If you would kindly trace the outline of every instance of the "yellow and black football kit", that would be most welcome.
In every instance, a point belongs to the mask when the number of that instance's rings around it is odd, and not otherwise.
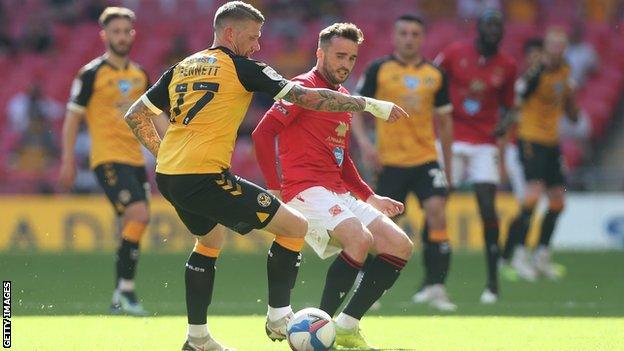
[[[292,88],[293,83],[283,78],[266,64],[235,54],[225,47],[214,47],[191,55],[165,72],[158,81],[141,99],[155,114],[165,110],[169,115],[171,124],[160,146],[157,161],[157,183],[162,194],[172,203],[182,220],[194,235],[206,235],[218,222],[242,234],[266,226],[279,208],[279,201],[260,187],[237,176],[230,174],[229,169],[238,129],[246,113],[254,92],[265,92],[277,100],[283,97]]]
[[[520,157],[524,167],[525,176],[526,180],[543,180],[548,186],[565,184],[565,179],[562,171],[561,156],[559,144],[559,120],[564,115],[565,103],[572,89],[570,81],[570,70],[567,65],[563,65],[555,70],[546,70],[541,66],[532,67],[521,77],[515,86],[521,102],[520,117],[518,131]]]
[[[435,195],[447,196],[445,176],[438,164],[434,128],[434,113],[449,112],[453,109],[449,99],[447,83],[443,73],[431,63],[423,61],[416,65],[407,65],[391,55],[379,59],[371,64],[366,70],[356,90],[360,95],[393,102],[406,110],[410,114],[410,119],[402,119],[392,124],[376,121],[376,132],[377,144],[383,169],[377,181],[377,193],[404,202],[408,192],[413,191],[421,201]]]
[[[115,67],[103,56],[95,59],[81,69],[73,82],[68,109],[80,113],[85,113],[87,125],[91,139],[90,166],[94,171],[101,186],[118,214],[122,214],[126,206],[134,202],[147,200],[148,185],[141,146],[124,120],[124,115],[133,102],[141,96],[150,85],[147,73],[137,63],[129,62],[124,68]]]

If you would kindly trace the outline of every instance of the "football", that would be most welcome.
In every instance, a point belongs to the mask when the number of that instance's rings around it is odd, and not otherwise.
[[[305,308],[295,313],[287,326],[287,340],[292,350],[297,351],[323,351],[328,350],[333,346],[336,335],[334,325],[330,316],[325,312],[316,308]]]

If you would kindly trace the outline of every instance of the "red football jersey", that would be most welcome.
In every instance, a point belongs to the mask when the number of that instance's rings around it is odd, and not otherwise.
[[[486,58],[479,53],[474,43],[453,43],[436,57],[435,62],[444,72],[448,80],[450,100],[453,106],[454,140],[478,144],[486,143],[491,144],[495,143],[493,132],[499,119],[499,108],[504,107],[511,108],[514,103],[514,88],[517,72],[516,62],[513,57],[500,51],[492,57]]]
[[[276,179],[275,165],[270,163],[270,154],[265,149],[270,140],[262,138],[262,134],[268,135],[277,132],[278,151],[282,174],[281,189],[283,199],[287,202],[303,190],[315,186],[322,186],[329,190],[337,193],[354,192],[365,200],[372,192],[359,176],[349,155],[349,136],[352,114],[348,112],[340,113],[332,113],[308,110],[280,99],[267,113],[254,132],[254,137],[258,159],[270,189],[275,187]],[[315,68],[309,72],[296,77],[291,80],[307,87],[332,89],[349,95],[348,90],[341,86],[336,88],[331,86]],[[270,122],[277,120],[281,125],[273,132],[269,132]]]

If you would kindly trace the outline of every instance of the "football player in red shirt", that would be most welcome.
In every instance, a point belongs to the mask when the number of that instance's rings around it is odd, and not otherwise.
[[[344,347],[371,349],[360,333],[359,321],[376,300],[393,285],[412,253],[413,244],[404,232],[388,218],[404,212],[403,204],[389,198],[376,195],[361,178],[349,154],[349,135],[352,113],[331,114],[305,109],[280,100],[265,114],[253,134],[258,161],[267,182],[267,188],[303,214],[310,222],[305,240],[322,259],[338,254],[328,271],[320,308],[333,316],[352,287],[370,249],[377,255],[366,269],[359,287],[342,312],[336,317],[337,345]],[[341,85],[348,77],[355,64],[359,45],[363,39],[362,33],[354,24],[337,22],[320,32],[316,67],[292,80],[307,87],[326,88],[349,94]],[[275,140],[277,136],[282,177],[280,182],[276,168]]]
[[[514,103],[514,86],[517,70],[514,58],[498,49],[503,35],[503,18],[500,12],[493,10],[486,10],[477,21],[478,37],[474,43],[453,43],[439,54],[435,61],[445,73],[449,83],[449,90],[453,111],[454,138],[452,164],[452,184],[457,185],[465,181],[472,183],[475,191],[484,228],[488,276],[487,285],[481,297],[481,303],[495,303],[498,299],[498,279],[497,264],[499,253],[498,239],[499,235],[499,224],[495,209],[495,198],[497,185],[500,181],[500,174],[504,172],[502,159],[504,142],[499,136],[504,134],[506,128],[500,128],[499,122],[511,119]],[[501,119],[500,109],[506,110]]]

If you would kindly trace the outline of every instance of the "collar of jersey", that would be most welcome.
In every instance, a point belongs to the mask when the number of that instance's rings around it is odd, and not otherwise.
[[[399,59],[396,55],[392,54],[389,56],[400,65],[403,66],[407,67],[412,66],[410,67],[418,68],[425,64],[427,61],[423,58],[415,65],[409,65],[403,61]]]
[[[335,86],[326,80],[324,76],[321,73],[315,66],[312,70],[312,73],[325,83],[328,88],[334,90],[339,90],[341,86],[340,84],[336,86]]]

